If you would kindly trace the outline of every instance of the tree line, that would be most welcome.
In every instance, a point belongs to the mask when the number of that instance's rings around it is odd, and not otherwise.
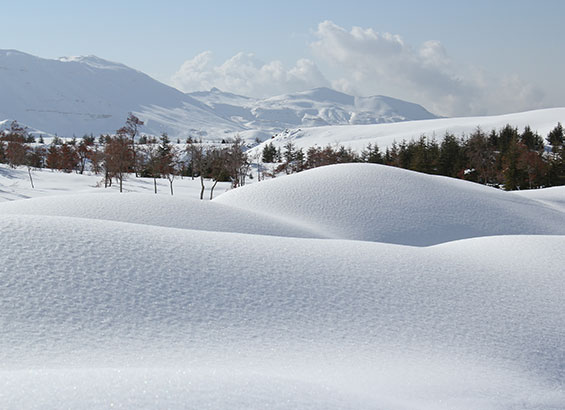
[[[448,132],[440,142],[425,136],[409,141],[395,142],[383,152],[376,144],[370,144],[359,153],[343,146],[311,147],[305,150],[297,148],[292,140],[279,149],[271,142],[265,145],[260,155],[263,163],[273,163],[263,175],[275,177],[279,173],[292,173],[330,164],[361,162],[384,164],[426,173],[459,178],[510,190],[565,185],[565,148],[563,127],[559,122],[544,139],[527,125],[521,132],[510,125],[486,133],[479,128],[469,135],[460,137]],[[243,186],[250,175],[250,163],[243,141],[238,138],[215,145],[210,145],[188,138],[184,145],[172,143],[165,133],[158,138],[139,134],[139,129],[144,123],[131,113],[124,124],[114,135],[86,136],[65,141],[55,136],[48,146],[40,135],[39,142],[14,120],[8,129],[0,132],[0,162],[14,167],[27,166],[30,182],[33,188],[32,168],[41,168],[82,174],[87,170],[101,176],[101,181],[106,188],[117,182],[121,193],[124,179],[130,174],[153,178],[155,194],[157,190],[157,179],[166,177],[173,195],[173,183],[176,177],[200,178],[201,187],[200,198],[203,199],[206,181],[211,180],[210,195],[211,199],[216,185],[220,181],[230,182],[233,187]],[[261,168],[258,163],[258,178]]]
[[[102,177],[102,181],[105,187],[110,187],[114,183],[118,183],[120,192],[123,192],[123,181],[130,174],[140,177],[149,177],[154,179],[154,190],[157,194],[157,179],[166,178],[169,182],[171,196],[173,192],[173,183],[176,177],[200,178],[201,186],[200,198],[203,199],[206,179],[212,180],[210,199],[217,182],[231,182],[232,187],[244,185],[249,169],[249,164],[242,140],[238,138],[218,145],[207,145],[189,138],[183,148],[171,142],[165,133],[158,138],[139,135],[139,127],[144,123],[131,113],[123,126],[113,135],[101,135],[97,138],[86,135],[82,139],[73,138],[67,142],[55,136],[48,146],[40,135],[38,140],[14,120],[8,129],[0,132],[0,163],[5,163],[12,167],[27,166],[30,182],[33,188],[32,168],[56,170],[69,173],[74,172],[82,174],[87,170]]]
[[[296,148],[292,140],[279,149],[272,143],[266,144],[262,151],[262,161],[268,163],[277,163],[274,173],[282,172],[291,173],[330,164],[357,162],[378,163],[426,173],[464,179],[509,190],[538,188],[565,184],[565,160],[564,129],[559,122],[544,139],[527,125],[522,132],[508,124],[500,130],[493,130],[488,134],[478,128],[468,136],[458,136],[448,132],[439,143],[435,139],[423,136],[416,140],[395,142],[382,153],[376,144],[369,144],[360,154],[342,146],[311,147],[306,150]]]

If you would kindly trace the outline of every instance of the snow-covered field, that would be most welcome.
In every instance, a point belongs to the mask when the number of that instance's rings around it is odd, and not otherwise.
[[[273,138],[254,148],[251,152],[262,151],[264,145],[272,142],[275,146],[284,149],[284,145],[291,141],[298,148],[306,149],[313,146],[342,145],[358,152],[366,148],[368,144],[377,144],[380,149],[384,150],[395,142],[409,141],[425,136],[440,143],[447,132],[451,133],[458,137],[471,135],[478,127],[487,133],[493,130],[499,130],[508,124],[522,132],[525,126],[529,126],[543,138],[560,122],[565,122],[565,108],[551,108],[518,113],[491,116],[475,117],[444,118],[381,124],[325,126],[317,127],[289,129],[277,135]]]
[[[34,173],[37,189],[30,190],[26,170],[0,169],[0,241],[0,409],[114,408],[147,409],[358,409],[400,410],[565,409],[565,206],[565,187],[511,194],[465,182],[371,164],[350,164],[321,168],[228,191],[223,186],[214,201],[198,201],[199,183],[188,179],[175,181],[176,196],[170,197],[165,179],[157,196],[152,193],[152,182],[128,178],[124,194],[96,187],[99,178],[42,171]]]

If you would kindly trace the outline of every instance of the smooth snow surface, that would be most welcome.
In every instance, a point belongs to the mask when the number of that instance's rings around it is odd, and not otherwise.
[[[565,213],[515,194],[456,179],[427,175],[392,167],[368,164],[344,164],[318,168],[287,177],[274,179],[240,189],[226,192],[214,201],[264,213],[283,217],[334,238],[395,243],[407,245],[426,246],[454,240],[482,236],[517,234],[565,234]]]
[[[185,196],[159,196],[148,194],[129,193],[120,196],[113,193],[107,194],[102,193],[44,197],[23,201],[15,201],[0,203],[0,214],[13,214],[67,216],[94,219],[109,220],[186,229],[246,233],[253,234],[298,237],[321,237],[314,233],[275,217],[228,206],[220,203],[209,203]]]
[[[226,409],[523,410],[562,410],[565,406],[565,264],[562,210],[541,201],[543,189],[532,199],[467,183],[373,165],[331,166],[230,191],[212,201],[196,202],[184,197],[130,193],[95,194],[91,190],[78,194],[18,200],[0,203],[0,408],[5,409]],[[25,173],[4,169],[14,191],[25,183]],[[52,172],[52,184],[58,175],[62,188],[75,176]],[[460,225],[453,230],[454,215],[460,215]]]

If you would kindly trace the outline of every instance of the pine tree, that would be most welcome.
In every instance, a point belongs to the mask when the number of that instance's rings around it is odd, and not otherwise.
[[[563,128],[561,122],[558,122],[557,126],[551,130],[546,139],[552,147],[552,152],[557,153],[561,147],[564,143],[564,133]]]

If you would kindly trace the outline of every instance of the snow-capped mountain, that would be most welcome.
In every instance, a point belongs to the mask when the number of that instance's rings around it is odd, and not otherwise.
[[[0,55],[0,119],[15,119],[28,126],[64,136],[113,132],[123,125],[128,112],[134,112],[146,121],[145,132],[154,133],[168,132],[175,135],[190,128],[224,129],[239,130],[238,124],[232,123],[215,114],[212,109],[176,89],[161,83],[142,73],[118,63],[109,62],[94,56],[66,58],[56,60],[44,59],[12,50],[1,50]]]
[[[355,124],[373,124],[438,118],[419,105],[384,96],[356,97],[327,88],[319,88],[292,94],[286,94],[265,99],[258,100],[223,92],[215,88],[207,92],[196,92],[189,95],[214,109],[218,114],[233,121],[241,123],[245,128],[274,130],[284,128]]]
[[[61,136],[110,133],[122,126],[129,111],[134,113],[146,122],[143,132],[154,134],[165,132],[174,137],[199,136],[205,139],[222,138],[224,134],[242,133],[245,137],[268,136],[287,128],[345,124],[370,124],[436,118],[421,106],[387,97],[355,97],[326,88],[322,88],[260,100],[223,92],[217,89],[187,94],[160,82],[137,70],[93,56],[44,59],[14,50],[0,50],[0,120],[15,119],[30,127]]]

